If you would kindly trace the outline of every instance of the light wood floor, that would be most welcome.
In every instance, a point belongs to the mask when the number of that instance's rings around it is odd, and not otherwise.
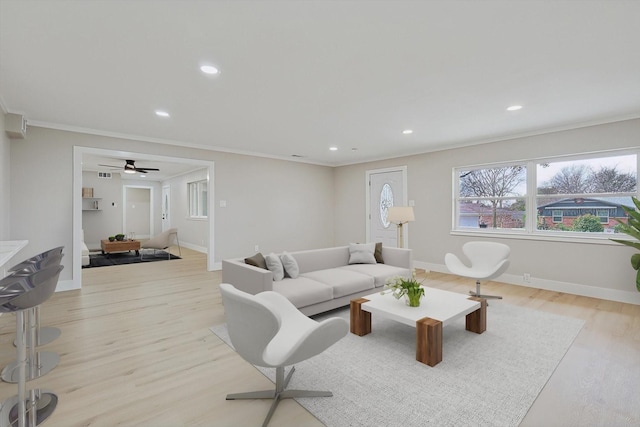
[[[57,293],[42,306],[42,324],[62,329],[62,337],[41,349],[61,354],[61,364],[46,376],[28,383],[28,388],[39,387],[55,390],[60,400],[57,410],[47,422],[46,426],[259,426],[268,409],[269,401],[225,401],[226,393],[270,388],[273,384],[233,352],[207,329],[225,320],[218,290],[220,272],[207,272],[205,255],[183,248],[183,260],[98,268],[83,270],[83,290]],[[640,306],[636,306],[498,283],[483,286],[486,292],[504,295],[505,300],[489,304],[511,304],[583,319],[587,323],[524,420],[522,426],[640,425],[638,402],[640,387]],[[322,426],[319,422],[294,401],[284,400],[276,412],[270,426]],[[14,339],[15,315],[0,315],[0,365],[4,366],[15,357]],[[427,277],[428,285],[465,294],[472,286],[469,280],[431,272]],[[0,383],[0,400],[17,393],[17,385]]]

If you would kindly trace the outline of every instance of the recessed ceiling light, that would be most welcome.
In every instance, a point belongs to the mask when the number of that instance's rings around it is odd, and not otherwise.
[[[409,129],[405,129],[407,130],[403,130],[402,132],[404,135],[408,135],[413,133],[413,130]]]
[[[220,73],[219,69],[214,66],[210,65],[204,65],[200,67],[200,70],[204,73],[210,75],[216,75]]]
[[[157,116],[162,117],[166,117],[166,118],[170,117],[170,114],[168,112],[160,110],[156,110],[155,113]]]
[[[515,111],[519,110],[523,108],[521,105],[512,105],[507,108],[507,111]]]
[[[338,149],[337,147],[333,146],[334,147],[330,147],[329,150],[332,151],[337,151]]]
[[[143,174],[140,175],[141,178],[145,178],[147,176]]]

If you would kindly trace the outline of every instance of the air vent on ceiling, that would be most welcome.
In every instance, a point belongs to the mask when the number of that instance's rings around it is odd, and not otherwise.
[[[107,179],[111,179],[112,177],[112,173],[110,172],[98,172],[98,178]]]

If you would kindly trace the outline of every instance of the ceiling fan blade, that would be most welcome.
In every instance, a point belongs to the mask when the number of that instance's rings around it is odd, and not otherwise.
[[[123,168],[121,166],[107,165],[102,164],[98,164],[98,166],[114,168],[119,169]]]
[[[136,171],[142,172],[143,171],[159,171],[159,169],[155,168],[136,168]]]

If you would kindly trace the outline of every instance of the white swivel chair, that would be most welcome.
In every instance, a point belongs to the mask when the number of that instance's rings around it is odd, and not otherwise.
[[[262,427],[267,426],[280,400],[285,398],[306,397],[331,397],[332,393],[327,391],[285,390],[295,369],[293,365],[286,378],[284,376],[284,367],[308,359],[321,353],[345,336],[349,329],[348,323],[342,318],[330,318],[318,323],[304,315],[284,296],[272,291],[267,291],[254,295],[243,292],[228,284],[222,283],[220,287],[230,339],[238,354],[253,365],[276,368],[276,378],[275,389],[226,395],[226,400],[245,399],[274,399]]]
[[[167,249],[168,259],[171,259],[170,246],[174,245],[174,244],[178,246],[179,252],[181,257],[181,250],[177,234],[177,228],[172,228],[165,231],[146,241],[141,243],[141,249],[150,249],[154,249],[154,255],[156,250],[163,250]],[[143,254],[142,250],[139,252],[142,260]]]
[[[448,252],[445,256],[445,264],[451,273],[461,276],[476,279],[476,292],[470,291],[471,295],[482,298],[493,298],[502,299],[502,296],[487,295],[481,294],[480,284],[481,280],[489,281],[503,274],[510,264],[509,257],[510,253],[510,249],[507,245],[495,242],[473,241],[464,244],[462,250],[465,255],[471,263],[470,267],[464,264],[456,255]]]

